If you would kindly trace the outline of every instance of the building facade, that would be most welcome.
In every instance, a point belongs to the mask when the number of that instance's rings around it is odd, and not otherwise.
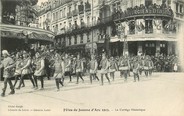
[[[37,11],[34,9],[33,4],[34,6],[37,2],[37,0],[16,1],[8,0],[2,0],[0,1],[1,15],[0,27],[1,45],[1,49],[5,49],[14,51],[16,49],[27,49],[34,46],[36,48],[37,46],[37,48],[42,44],[47,44],[51,45],[53,43],[53,39],[55,35],[52,31],[45,30],[38,28],[37,17]]]
[[[124,42],[126,42],[128,47],[127,48],[130,55],[137,55],[138,51],[149,55],[162,54],[168,55],[169,54],[176,54],[176,48],[175,50],[177,40],[176,35],[179,30],[181,22],[183,24],[183,14],[184,0],[48,0],[48,2],[42,3],[39,10],[38,25],[39,28],[45,29],[53,31],[56,35],[55,40],[55,46],[59,49],[64,50],[70,52],[79,52],[84,53],[92,51],[99,53],[103,50],[108,51],[110,55],[116,56],[121,55],[125,46]]]

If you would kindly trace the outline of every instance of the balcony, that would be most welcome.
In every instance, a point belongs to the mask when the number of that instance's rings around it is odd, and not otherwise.
[[[143,6],[138,6],[127,8],[127,10],[123,11],[119,11],[115,12],[114,16],[113,17],[115,21],[126,20],[133,19],[137,17],[158,17],[173,18],[173,13],[172,9],[169,9],[163,8],[158,5],[153,5],[146,7],[148,6],[141,5]]]
[[[110,16],[106,17],[101,19],[102,18],[98,18],[97,23],[97,25],[101,24],[105,24],[110,22],[113,21],[112,16]]]
[[[72,12],[68,12],[67,14],[67,18],[71,18],[72,16]]]

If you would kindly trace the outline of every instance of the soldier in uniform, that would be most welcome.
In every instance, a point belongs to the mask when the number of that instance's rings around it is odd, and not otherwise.
[[[136,56],[133,61],[133,70],[134,78],[134,82],[136,82],[136,79],[137,77],[139,82],[139,71],[140,65],[138,61],[138,58]]]
[[[150,56],[149,61],[149,75],[151,76],[154,69],[154,64]]]
[[[21,75],[21,79],[19,85],[16,89],[20,89],[21,85],[23,82],[24,78],[29,77],[29,79],[30,79],[34,89],[35,85],[35,84],[32,77],[31,61],[31,58],[26,51],[23,51],[23,60],[22,64],[23,62],[23,67],[21,69],[21,73],[22,71]]]
[[[110,65],[109,68],[110,75],[114,82],[114,75],[115,71],[119,70],[118,69],[117,64],[114,58],[112,56],[109,60]]]
[[[119,68],[121,72],[122,73],[123,73],[125,81],[127,81],[128,69],[129,71],[130,65],[129,60],[127,55],[125,55],[124,58],[121,59],[119,64]]]
[[[139,74],[142,75],[142,71],[144,70],[144,65],[143,67],[144,61],[144,59],[141,55],[138,60],[140,66],[139,67]]]
[[[91,55],[91,61],[89,62],[90,66],[90,72],[89,70],[90,74],[90,81],[92,85],[92,82],[93,78],[96,78],[99,82],[99,78],[96,76],[97,70],[98,65],[97,60],[96,60],[94,55]]]
[[[34,78],[36,86],[35,90],[36,89],[38,89],[37,79],[39,79],[41,82],[41,86],[40,90],[43,90],[44,88],[44,77],[46,73],[45,70],[45,66],[44,57],[41,55],[40,54],[38,51],[35,55],[36,59],[35,63],[36,67],[34,74]]]
[[[149,66],[150,62],[149,64],[149,56],[147,55],[144,60],[143,66],[144,64],[144,70],[146,77],[148,77],[149,69],[150,64]]]
[[[14,87],[15,87],[18,80],[19,79],[21,78],[21,68],[23,67],[22,58],[20,53],[19,51],[16,55],[15,67],[15,71],[14,75],[15,79]],[[24,80],[22,84],[24,85],[21,87],[25,87]]]
[[[100,70],[101,74],[101,85],[103,85],[103,76],[105,75],[110,85],[110,80],[108,76],[108,71],[109,65],[108,58],[107,60],[106,56],[104,52],[102,55],[101,63],[100,61],[101,72]]]
[[[70,80],[69,82],[72,82],[71,71],[71,60],[68,55],[66,52],[64,61],[65,65],[65,76],[69,76]]]
[[[57,53],[55,56],[54,68],[55,68],[54,76],[53,76],[55,79],[57,90],[58,92],[60,89],[59,85],[60,83],[63,87],[64,86],[62,81],[60,80],[63,78],[65,70],[64,72],[65,65],[64,67],[64,62],[59,54]]]
[[[83,71],[84,67],[83,66],[83,62],[80,56],[80,54],[77,55],[76,66],[76,72],[77,80],[76,84],[80,83],[79,82],[79,76],[81,78],[84,83],[84,80],[82,76]]]
[[[3,90],[2,94],[1,95],[3,98],[5,96],[5,92],[7,87],[7,82],[9,84],[11,91],[9,94],[14,94],[15,92],[13,85],[11,81],[11,77],[13,77],[12,68],[15,67],[15,64],[13,60],[10,56],[7,50],[3,50],[2,53],[4,59],[2,61],[0,65],[1,68],[4,68],[3,72],[4,82],[4,86],[2,90]]]

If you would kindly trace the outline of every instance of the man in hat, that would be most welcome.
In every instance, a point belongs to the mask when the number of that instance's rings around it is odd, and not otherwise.
[[[5,96],[5,92],[7,87],[7,82],[9,84],[11,91],[9,94],[14,94],[15,92],[13,85],[11,81],[11,77],[13,77],[12,68],[15,67],[15,64],[13,60],[10,56],[7,50],[3,50],[2,53],[4,59],[3,60],[1,63],[0,67],[2,68],[3,67],[4,68],[3,72],[4,82],[4,88],[2,89],[3,91],[1,95],[3,98]]]

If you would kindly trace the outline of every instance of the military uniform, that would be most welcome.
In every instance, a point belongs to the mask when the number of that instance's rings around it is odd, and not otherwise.
[[[127,58],[121,58],[120,62],[119,63],[119,69],[121,73],[121,77],[123,72],[125,80],[126,82],[127,80],[128,71],[130,67],[129,59]]]
[[[53,78],[54,76],[56,84],[58,92],[60,88],[59,89],[59,85],[60,83],[63,87],[64,86],[62,81],[60,80],[63,78],[64,74],[64,67],[65,69],[64,65],[64,61],[60,60],[55,60],[54,66],[55,70]]]
[[[23,67],[22,59],[21,58],[17,58],[15,64],[15,71],[14,75],[15,79],[14,87],[15,87],[18,80],[19,79],[21,78],[21,74],[22,72],[21,68]],[[23,80],[23,83],[22,83],[24,87],[25,85]]]
[[[21,75],[21,79],[18,87],[16,88],[19,89],[20,89],[20,87],[24,80],[24,78],[28,77],[33,85],[33,89],[35,86],[35,84],[32,78],[32,74],[33,72],[31,66],[31,57],[26,57],[28,58],[24,58],[23,61],[23,67],[21,68],[22,72]]]
[[[112,56],[109,61],[110,64],[109,69],[110,75],[113,79],[114,82],[114,75],[115,71],[119,70],[118,69],[117,64],[114,58]]]
[[[36,64],[36,68],[34,73],[34,77],[36,86],[36,90],[38,88],[37,79],[39,78],[41,82],[41,89],[45,88],[44,87],[44,77],[46,73],[44,61],[44,58],[43,57],[39,57],[38,59],[37,57],[35,64]]]
[[[76,84],[78,84],[79,80],[79,76],[81,78],[84,83],[84,79],[82,77],[83,67],[83,63],[81,59],[79,57],[76,61],[76,70],[77,80]]]
[[[134,76],[134,80],[135,82],[137,77],[139,82],[139,71],[140,65],[138,61],[138,60],[135,59],[133,62],[133,72]]]
[[[97,70],[98,64],[96,59],[91,59],[90,63],[89,61],[90,68],[89,73],[90,71],[90,81],[92,84],[92,78],[97,79],[99,82],[99,79],[96,74],[97,72]]]
[[[147,78],[148,76],[149,69],[150,63],[148,57],[148,55],[145,60],[144,58],[144,71]]]
[[[65,58],[64,62],[65,64],[64,63],[65,67],[65,76],[69,76],[70,80],[70,83],[72,81],[71,72],[71,59],[69,58]]]
[[[107,74],[108,73],[109,63],[107,59],[108,58],[104,58],[103,60],[103,57],[100,63],[101,68],[100,72],[101,74],[101,85],[103,85],[103,75],[105,75],[110,85],[110,80]]]
[[[7,56],[6,59],[5,57],[1,63],[1,66],[0,67],[3,67],[4,68],[3,72],[4,82],[4,86],[2,90],[3,90],[2,94],[1,95],[3,98],[5,96],[5,92],[7,87],[7,82],[9,85],[11,90],[10,94],[14,94],[15,93],[13,85],[11,81],[11,77],[13,77],[13,74],[12,69],[15,65],[13,59],[11,57]]]

